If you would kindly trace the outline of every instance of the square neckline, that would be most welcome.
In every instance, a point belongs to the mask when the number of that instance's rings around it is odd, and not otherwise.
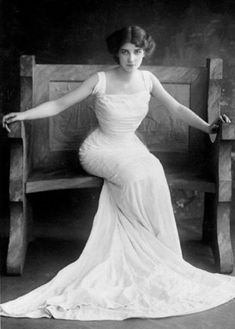
[[[144,72],[143,70],[139,70],[141,73],[142,79],[144,83],[145,87],[146,88],[138,92],[127,94],[123,93],[111,94],[107,94],[106,91],[107,83],[106,72],[104,71],[100,72],[103,76],[103,95],[106,96],[131,96],[146,92],[150,93],[149,92],[147,89],[147,87],[145,77],[143,72]]]

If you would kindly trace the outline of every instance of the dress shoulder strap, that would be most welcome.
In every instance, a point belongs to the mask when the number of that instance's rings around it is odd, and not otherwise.
[[[106,85],[106,79],[105,72],[102,71],[97,73],[98,77],[98,79],[97,83],[94,88],[92,94],[103,93],[105,93]]]
[[[151,94],[153,85],[152,82],[151,75],[152,73],[148,71],[144,70],[142,71],[145,84],[146,89],[147,89]]]

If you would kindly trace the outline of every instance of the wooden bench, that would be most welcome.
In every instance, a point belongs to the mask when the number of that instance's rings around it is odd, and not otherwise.
[[[11,140],[10,189],[10,235],[7,260],[7,273],[12,274],[22,274],[28,242],[32,240],[32,220],[30,204],[30,197],[32,193],[56,190],[89,188],[101,186],[102,182],[100,178],[87,175],[80,166],[77,155],[78,148],[84,138],[97,124],[92,108],[92,95],[88,99],[57,116],[52,118],[12,124],[9,136]],[[185,189],[201,191],[205,193],[203,235],[203,240],[211,244],[214,252],[216,263],[220,272],[228,273],[232,271],[233,265],[233,259],[230,235],[230,211],[232,191],[231,162],[231,148],[232,142],[235,138],[235,125],[224,124],[214,143],[212,143],[207,135],[195,129],[190,128],[169,114],[156,99],[151,99],[150,106],[150,111],[138,130],[151,152],[161,160],[165,169],[170,189]],[[189,107],[205,119],[210,121],[219,115],[220,107],[222,72],[222,59],[212,59],[207,61],[206,66],[197,68],[185,67],[146,66],[142,68],[153,72],[173,96],[185,105]],[[54,65],[36,64],[34,56],[21,56],[21,95],[20,112],[44,102],[59,97],[77,87],[82,81],[95,72],[110,69],[109,65]]]

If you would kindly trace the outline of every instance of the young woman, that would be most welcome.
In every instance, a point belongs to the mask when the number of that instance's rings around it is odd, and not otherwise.
[[[168,109],[189,125],[208,133],[213,133],[218,129],[219,121],[210,125],[200,118],[189,109],[180,104],[165,91],[157,78],[149,72],[139,70],[143,58],[150,55],[154,48],[154,41],[144,30],[136,26],[130,26],[115,32],[107,38],[108,49],[119,65],[113,69],[93,75],[76,90],[57,100],[48,102],[22,113],[11,113],[3,117],[3,126],[9,130],[8,124],[18,120],[31,120],[55,115],[91,94],[95,95],[95,112],[100,125],[84,141],[79,151],[80,161],[87,172],[105,178],[100,197],[99,204],[89,239],[79,259],[61,270],[52,280],[23,296],[1,305],[1,314],[5,316],[18,317],[50,317],[62,319],[85,320],[101,320],[108,319],[119,320],[132,317],[165,317],[193,313],[209,309],[235,298],[235,278],[218,274],[212,274],[194,267],[183,260],[168,187],[162,166],[158,159],[152,155],[134,133],[147,113],[150,94],[158,98]],[[228,117],[219,119],[229,121]]]

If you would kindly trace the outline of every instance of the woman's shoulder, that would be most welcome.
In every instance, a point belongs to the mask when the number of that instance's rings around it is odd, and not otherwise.
[[[106,88],[107,80],[112,80],[114,76],[116,71],[116,67],[114,67],[104,71],[99,71],[93,76],[95,76],[97,81],[96,84],[96,85],[93,91],[93,94],[100,93],[105,93]]]
[[[151,80],[155,78],[157,78],[156,75],[151,72],[152,71],[146,70],[141,70],[143,73],[145,77],[146,78]]]
[[[153,87],[153,81],[155,77],[156,79],[156,77],[151,71],[147,70],[141,70],[145,81],[145,83],[149,91],[151,92]]]
[[[103,93],[105,89],[105,84],[106,79],[105,76],[105,72],[103,71],[98,71],[89,78],[92,79],[94,83],[94,86],[92,94]]]

